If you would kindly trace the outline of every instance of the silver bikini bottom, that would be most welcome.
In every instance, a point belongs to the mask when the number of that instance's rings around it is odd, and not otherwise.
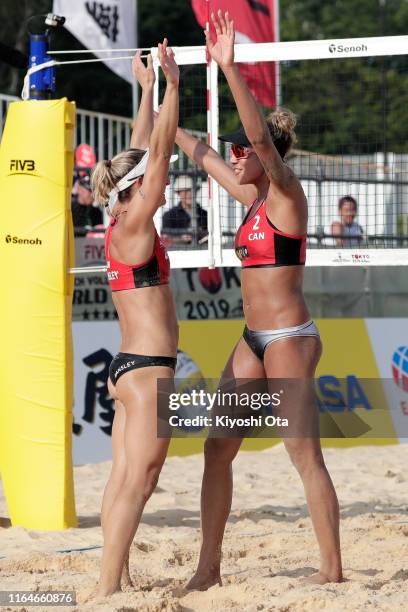
[[[257,357],[262,361],[264,356],[265,351],[268,345],[281,339],[296,336],[310,336],[321,337],[315,324],[311,319],[301,325],[274,330],[267,330],[255,331],[249,330],[245,325],[243,336],[248,345]]]

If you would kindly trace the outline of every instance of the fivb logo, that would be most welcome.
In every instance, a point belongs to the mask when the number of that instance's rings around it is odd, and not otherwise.
[[[14,159],[10,161],[10,173],[20,173],[31,172],[35,171],[35,160],[24,160]]]
[[[330,53],[333,54],[337,53],[342,54],[365,52],[367,52],[369,48],[365,44],[346,46],[343,44],[339,44],[331,43],[328,48]]]

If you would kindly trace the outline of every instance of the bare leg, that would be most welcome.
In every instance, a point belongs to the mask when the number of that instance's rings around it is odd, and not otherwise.
[[[232,462],[240,447],[242,439],[207,439],[205,446],[205,465],[202,484],[201,503],[201,516],[202,544],[198,566],[195,574],[186,586],[187,589],[196,590],[205,590],[217,583],[221,585],[220,567],[222,542],[226,524],[231,508],[233,485]]]
[[[124,436],[124,444],[126,459],[126,472],[124,481],[112,504],[104,524],[105,540],[97,596],[105,597],[119,590],[122,572],[130,546],[136,532],[146,502],[155,488],[168,449],[169,439],[157,439],[157,418],[156,385],[157,377],[168,378],[171,372],[168,368],[155,367],[132,371],[123,376],[118,382],[116,389],[126,410],[126,422]]]
[[[320,584],[324,584],[328,582],[340,582],[342,578],[342,571],[340,547],[339,522],[339,506],[335,490],[329,474],[326,468],[318,439],[305,438],[303,439],[290,439],[285,440],[286,449],[302,480],[304,487],[309,510],[319,546],[321,559],[319,572],[305,579],[305,581]]]
[[[302,480],[304,487],[309,510],[319,546],[321,558],[320,571],[306,580],[310,582],[321,584],[328,582],[338,582],[342,580],[342,572],[339,529],[339,505],[334,487],[325,465],[321,449],[320,440],[317,435],[305,438],[295,437],[288,437],[284,439],[285,446]],[[286,378],[289,372],[291,377],[299,379],[312,379],[321,354],[321,342],[314,338],[300,337],[282,340],[271,344],[267,349],[264,362],[268,378]],[[287,410],[297,418],[313,418],[306,410],[303,414],[299,412],[303,407],[301,402],[295,402],[290,406],[282,406],[282,410]],[[305,423],[304,432],[308,429],[309,424]]]
[[[195,574],[185,587],[188,589],[205,590],[217,583],[221,585],[220,568],[222,542],[226,524],[231,508],[233,485],[232,462],[238,452],[242,442],[242,438],[208,438],[205,444],[205,464],[202,484],[201,503],[201,518],[202,542],[198,566]],[[262,364],[254,355],[242,338],[234,350],[223,374],[222,382],[236,378],[263,378],[265,374]]]
[[[124,439],[125,439],[126,414],[124,405],[117,399],[115,400],[115,413],[112,430],[112,467],[110,475],[104,491],[101,512],[101,525],[103,534],[105,538],[106,525],[109,523],[109,515],[114,501],[124,482],[126,475],[126,459]],[[130,577],[129,564],[129,552],[128,552],[123,570],[121,584],[125,587],[134,587]],[[109,382],[110,395],[115,398],[116,394],[113,385]]]

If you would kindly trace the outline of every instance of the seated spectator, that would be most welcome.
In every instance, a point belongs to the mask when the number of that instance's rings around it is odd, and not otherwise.
[[[334,221],[331,226],[331,232],[333,236],[337,236],[336,241],[336,246],[352,247],[356,247],[360,245],[364,234],[363,228],[354,220],[357,214],[357,201],[351,196],[347,195],[339,199],[338,205],[341,221]]]
[[[94,205],[90,183],[90,172],[87,170],[79,170],[75,178],[72,193],[71,207],[74,227],[92,227],[103,224],[103,213],[100,207]]]
[[[191,242],[195,233],[199,241],[207,234],[207,213],[197,202],[195,208],[195,219],[192,218],[193,212],[192,206],[193,204],[193,181],[191,177],[187,175],[180,175],[174,182],[174,189],[178,197],[178,204],[163,215],[162,228],[162,233],[167,234],[172,238],[184,242]],[[194,228],[194,222],[196,222],[196,228]],[[178,230],[185,230],[185,233]]]

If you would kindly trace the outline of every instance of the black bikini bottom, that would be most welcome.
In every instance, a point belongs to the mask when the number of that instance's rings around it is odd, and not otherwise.
[[[124,374],[132,370],[147,367],[158,366],[171,367],[175,372],[177,359],[172,357],[162,356],[150,356],[119,352],[111,362],[109,370],[109,376],[113,384],[115,385],[120,377]]]

